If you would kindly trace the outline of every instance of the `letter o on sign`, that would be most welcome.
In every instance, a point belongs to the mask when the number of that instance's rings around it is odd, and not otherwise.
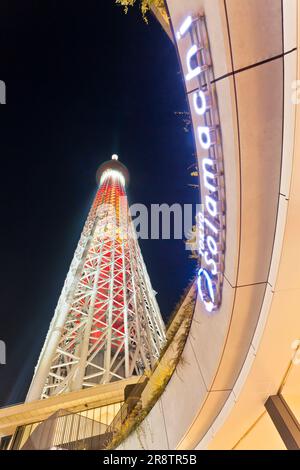
[[[198,129],[198,133],[199,141],[201,146],[204,150],[208,150],[210,148],[211,144],[211,140],[210,131],[208,127],[206,126],[199,126]]]
[[[202,116],[205,114],[207,107],[205,93],[201,90],[196,91],[193,96],[194,109],[197,114],[201,116]]]

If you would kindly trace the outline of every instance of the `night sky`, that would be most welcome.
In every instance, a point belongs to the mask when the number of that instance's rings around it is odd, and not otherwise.
[[[96,191],[95,174],[97,166],[116,152],[130,170],[131,182],[128,191],[129,203],[196,203],[197,192],[187,185],[194,182],[189,175],[188,167],[194,162],[191,134],[184,131],[183,118],[175,113],[188,111],[175,48],[154,17],[149,19],[149,26],[143,22],[138,8],[131,9],[127,15],[111,0],[68,1],[64,0],[1,1],[0,52],[0,79],[7,83],[7,104],[1,113],[1,192],[2,208],[1,253],[1,310],[0,339],[7,343],[7,365],[0,365],[0,406],[24,400],[41,349],[66,275],[86,217]],[[164,318],[167,319],[195,271],[195,264],[190,260],[181,240],[145,240],[140,242],[144,259]]]

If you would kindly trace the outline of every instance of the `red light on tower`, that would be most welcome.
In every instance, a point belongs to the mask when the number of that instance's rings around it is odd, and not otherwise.
[[[150,281],[135,234],[134,227],[129,214],[125,187],[129,180],[128,170],[118,159],[118,155],[113,155],[111,160],[102,164],[97,171],[98,190],[86,222],[68,274],[37,366],[27,398],[28,401],[110,382],[141,374],[147,368],[152,368],[158,356],[165,339],[164,326]]]

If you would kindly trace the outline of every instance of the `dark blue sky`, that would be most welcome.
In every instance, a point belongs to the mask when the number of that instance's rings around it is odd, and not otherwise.
[[[142,20],[138,9],[131,9],[127,15],[112,0],[58,1],[41,0],[2,1],[0,36],[0,78],[7,84],[7,103],[1,114],[1,195],[2,199],[1,268],[1,311],[0,338],[7,343],[7,364],[0,367],[0,406],[20,401],[24,398],[77,243],[95,191],[95,172],[100,163],[116,152],[131,171],[131,183],[128,191],[130,203],[196,203],[197,192],[187,186],[192,182],[187,169],[194,161],[191,133],[185,133],[183,120],[174,113],[187,109],[178,61],[174,47],[160,26],[152,17],[148,26]],[[140,241],[142,251],[163,316],[166,320],[196,270],[181,241]]]

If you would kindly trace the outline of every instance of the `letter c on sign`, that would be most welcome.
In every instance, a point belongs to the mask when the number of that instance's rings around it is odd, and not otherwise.
[[[208,272],[205,269],[201,268],[198,273],[198,288],[200,293],[201,299],[204,304],[206,309],[208,312],[212,312],[214,308],[215,297],[213,287],[212,281],[210,277]]]

